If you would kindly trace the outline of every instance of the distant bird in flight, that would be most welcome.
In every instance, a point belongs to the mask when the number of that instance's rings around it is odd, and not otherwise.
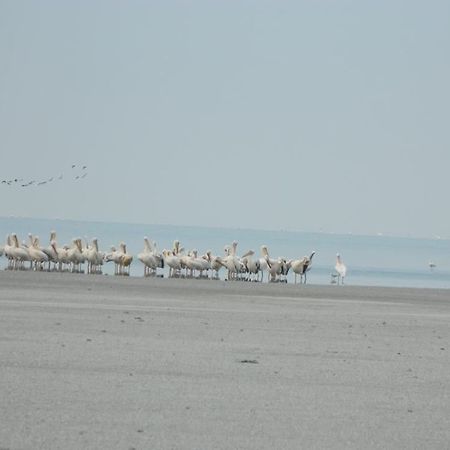
[[[16,184],[22,188],[26,188],[34,185],[39,187],[48,184],[52,183],[57,180],[63,180],[65,174],[61,173],[58,177],[52,176],[48,178],[39,180],[38,181],[34,180],[25,181],[23,178],[13,178],[9,179],[7,178],[0,181],[2,185],[12,186]],[[87,174],[86,170],[88,166],[86,165],[78,165],[79,170],[83,170],[83,172],[80,171],[72,180],[77,180],[86,178]],[[72,164],[70,169],[77,169],[77,164]]]

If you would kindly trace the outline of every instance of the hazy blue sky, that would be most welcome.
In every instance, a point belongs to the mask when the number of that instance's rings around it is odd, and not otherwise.
[[[450,1],[340,0],[280,1],[0,1],[0,178],[42,179],[69,172],[72,163],[89,165],[89,176],[81,182],[65,180],[44,186],[24,188],[0,185],[0,215],[70,218],[74,219],[365,233],[379,232],[421,236],[450,235]]]

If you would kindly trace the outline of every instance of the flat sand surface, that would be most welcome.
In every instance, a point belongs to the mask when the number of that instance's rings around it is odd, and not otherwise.
[[[135,278],[47,273],[18,273],[1,271],[0,280],[0,449],[370,449],[450,449],[450,291],[411,289],[283,285],[197,280]]]

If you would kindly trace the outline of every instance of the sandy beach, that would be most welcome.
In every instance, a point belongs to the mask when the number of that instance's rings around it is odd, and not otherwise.
[[[0,276],[0,449],[239,449],[437,449],[450,448],[450,291],[443,290],[283,285],[197,280],[180,280],[1,271]]]

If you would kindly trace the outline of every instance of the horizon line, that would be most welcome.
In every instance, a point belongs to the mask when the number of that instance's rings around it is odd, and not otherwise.
[[[372,234],[368,233],[350,232],[338,232],[322,230],[312,230],[290,229],[285,228],[275,229],[225,226],[211,225],[180,224],[160,223],[130,222],[127,221],[123,222],[115,220],[110,221],[106,220],[92,219],[80,219],[53,217],[42,217],[20,216],[9,215],[9,216],[0,215],[0,220],[5,219],[37,220],[48,221],[52,220],[72,222],[78,222],[93,223],[126,225],[153,226],[181,227],[190,228],[200,228],[219,229],[242,231],[255,231],[266,232],[289,233],[297,233],[318,234],[342,236],[369,237],[377,237],[426,240],[450,240],[450,238],[437,235],[431,237],[423,236],[408,236],[394,233],[384,232],[379,232]]]

